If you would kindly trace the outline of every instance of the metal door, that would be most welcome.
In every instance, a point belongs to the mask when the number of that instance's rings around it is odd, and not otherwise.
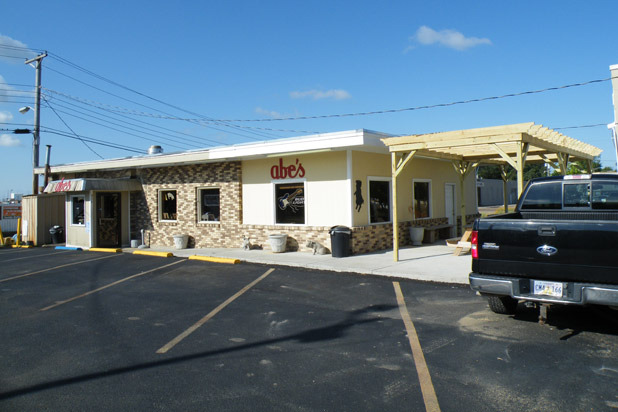
[[[97,193],[96,200],[97,213],[96,242],[97,247],[121,247],[121,193],[111,193],[103,192]]]

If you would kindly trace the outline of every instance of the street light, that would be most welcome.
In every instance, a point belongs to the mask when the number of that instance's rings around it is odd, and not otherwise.
[[[26,113],[30,110],[32,109],[33,110],[30,106],[27,106],[23,107],[18,110],[21,114],[25,114]]]

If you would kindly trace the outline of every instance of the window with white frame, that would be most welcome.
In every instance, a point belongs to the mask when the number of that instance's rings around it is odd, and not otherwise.
[[[159,220],[164,221],[177,221],[177,190],[159,190]]]
[[[71,196],[71,225],[85,225],[85,196]]]
[[[199,222],[220,222],[220,188],[204,188],[202,189],[198,189],[198,198]]]
[[[390,179],[386,178],[379,179],[377,178],[369,178],[369,190],[368,194],[369,198],[369,224],[391,222],[391,186]]]
[[[414,219],[430,218],[432,214],[431,211],[431,180],[413,180],[413,201]]]
[[[305,191],[304,182],[279,183],[274,185],[275,199],[275,222],[278,224],[305,224]]]

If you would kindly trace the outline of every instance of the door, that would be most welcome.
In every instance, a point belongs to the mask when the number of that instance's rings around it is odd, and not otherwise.
[[[445,214],[448,219],[448,224],[454,226],[451,229],[451,233],[449,237],[453,237],[456,232],[456,208],[455,204],[456,198],[455,193],[456,185],[452,183],[445,183]]]
[[[97,210],[96,247],[121,247],[121,193],[97,193],[96,200]]]

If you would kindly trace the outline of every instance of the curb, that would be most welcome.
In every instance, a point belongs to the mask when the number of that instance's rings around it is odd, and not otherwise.
[[[156,256],[161,257],[165,257],[170,258],[168,257],[173,257],[173,254],[171,252],[167,252],[147,251],[141,251],[137,250],[139,251],[134,251],[133,254],[137,255]]]
[[[233,264],[237,264],[241,263],[241,259],[228,258],[212,257],[208,256],[192,255],[187,258],[190,260],[196,260],[212,262],[217,263]]]
[[[122,252],[122,249],[118,248],[90,248],[89,251],[98,252],[119,253]]]
[[[11,245],[12,248],[33,248],[33,246],[29,245]]]

